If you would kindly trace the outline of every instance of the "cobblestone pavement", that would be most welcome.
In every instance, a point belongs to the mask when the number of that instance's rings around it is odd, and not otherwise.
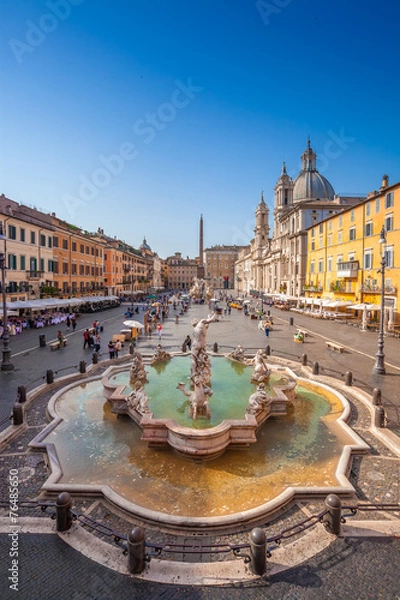
[[[7,569],[11,566],[10,548],[11,539],[3,525],[0,536],[3,561],[0,583],[3,598],[39,599],[65,598],[163,598],[270,598],[289,599],[314,598],[399,600],[400,596],[399,570],[400,564],[400,542],[398,535],[373,537],[366,532],[365,537],[352,537],[349,532],[297,567],[246,582],[242,580],[228,586],[191,587],[153,583],[116,572],[91,560],[69,546],[57,534],[19,533],[19,593],[9,588]],[[310,366],[318,360],[322,374],[342,379],[350,368],[358,386],[368,392],[379,385],[392,433],[398,433],[400,402],[398,380],[400,373],[398,354],[400,340],[391,338],[385,339],[387,375],[378,377],[371,374],[376,348],[376,334],[360,331],[348,325],[310,319],[301,315],[294,315],[295,326],[289,324],[293,314],[271,309],[276,324],[268,339],[257,328],[257,323],[235,311],[210,328],[208,338],[211,347],[217,341],[220,352],[225,352],[241,343],[250,352],[269,344],[272,355],[297,360],[306,352]],[[17,386],[24,384],[31,389],[45,381],[46,369],[54,369],[56,379],[67,373],[77,373],[81,359],[90,363],[91,352],[82,349],[82,330],[91,324],[93,314],[79,318],[79,331],[69,333],[67,349],[50,353],[49,348],[37,348],[37,331],[27,332],[12,341],[14,372],[0,374],[0,393],[2,416],[10,413]],[[354,457],[349,478],[362,502],[400,503],[399,456],[370,432],[370,413],[349,387],[345,394],[353,407],[349,424],[371,447],[369,455]],[[0,445],[0,500],[8,499],[7,476],[10,469],[18,469],[20,499],[35,498],[49,473],[45,454],[33,452],[26,445],[46,424],[46,405],[54,390],[46,389],[27,409],[27,428],[6,445]],[[100,500],[76,499],[73,506],[117,531],[128,532],[133,524]],[[323,502],[295,502],[286,511],[266,524],[269,537],[320,511]],[[167,349],[177,349],[191,329],[191,317],[207,314],[206,307],[193,307],[177,323],[170,317],[164,323],[162,345]],[[98,314],[104,327],[103,344],[122,327],[123,308]],[[235,532],[207,538],[210,543],[240,544],[248,541],[249,529],[239,526]],[[357,513],[357,521],[394,523],[400,519],[399,512]],[[152,543],[170,543],[180,538],[150,527],[146,534]],[[296,326],[307,330],[306,342],[300,345],[293,342],[293,330]],[[39,517],[48,522],[49,516],[21,507],[18,518]],[[346,347],[342,355],[326,349],[325,339],[331,339]],[[159,341],[154,339],[141,339],[138,344],[142,352],[151,351]],[[93,544],[111,541],[100,532],[92,536]],[[206,556],[209,561],[226,561],[228,557],[217,555]],[[103,354],[98,371],[108,364]],[[2,509],[3,521],[8,518],[8,512]],[[181,555],[169,559],[182,560]],[[126,561],[121,551],[121,562]]]

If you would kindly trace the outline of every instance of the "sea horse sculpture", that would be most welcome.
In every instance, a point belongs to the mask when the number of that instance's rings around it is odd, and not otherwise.
[[[197,419],[197,416],[202,416],[208,419],[211,417],[208,399],[213,393],[210,387],[209,387],[202,382],[200,377],[195,376],[194,381],[194,390],[187,390],[185,383],[181,382],[177,385],[177,389],[180,389],[185,396],[189,398],[190,405],[189,416],[195,420]]]

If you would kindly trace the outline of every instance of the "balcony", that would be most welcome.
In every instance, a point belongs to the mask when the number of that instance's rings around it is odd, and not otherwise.
[[[348,261],[346,262],[341,262],[337,264],[337,276],[344,278],[356,278],[358,275],[359,265],[359,261]]]
[[[310,292],[319,293],[323,291],[323,287],[321,285],[315,284],[316,285],[310,284],[304,284],[303,286],[303,290],[306,292]]]
[[[29,270],[31,271],[26,271],[26,277],[28,281],[38,281],[43,277],[44,271],[43,271]]]
[[[374,294],[380,294],[381,292],[381,287],[377,285],[376,285],[365,284],[360,286],[359,291],[365,294],[369,293]],[[397,292],[397,288],[392,286],[385,286],[384,289],[384,293],[387,294],[396,294]]]

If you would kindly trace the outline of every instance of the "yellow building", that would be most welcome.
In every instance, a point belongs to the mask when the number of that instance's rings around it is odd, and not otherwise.
[[[382,276],[381,265],[383,252],[385,265],[384,276],[384,297],[385,307],[393,313],[396,323],[400,322],[399,307],[400,263],[400,182],[389,186],[389,178],[385,174],[380,190],[371,192],[363,202],[328,218],[307,230],[307,279],[304,288],[307,295],[333,299],[346,300],[356,303],[381,304]],[[384,230],[385,244],[381,240],[381,231]]]

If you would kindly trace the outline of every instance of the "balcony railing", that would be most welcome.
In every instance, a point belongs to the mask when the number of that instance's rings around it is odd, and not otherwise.
[[[44,271],[42,270],[28,270],[30,271],[26,271],[26,276],[29,282],[30,281],[39,280],[43,277]]]
[[[320,285],[309,285],[306,284],[303,286],[303,290],[307,292],[321,292],[323,291],[323,287]]]
[[[369,293],[374,294],[381,293],[381,286],[375,285],[365,285],[365,284],[360,286],[359,291],[363,293]],[[384,289],[384,293],[387,294],[396,294],[397,292],[397,288],[392,286],[385,286]]]

